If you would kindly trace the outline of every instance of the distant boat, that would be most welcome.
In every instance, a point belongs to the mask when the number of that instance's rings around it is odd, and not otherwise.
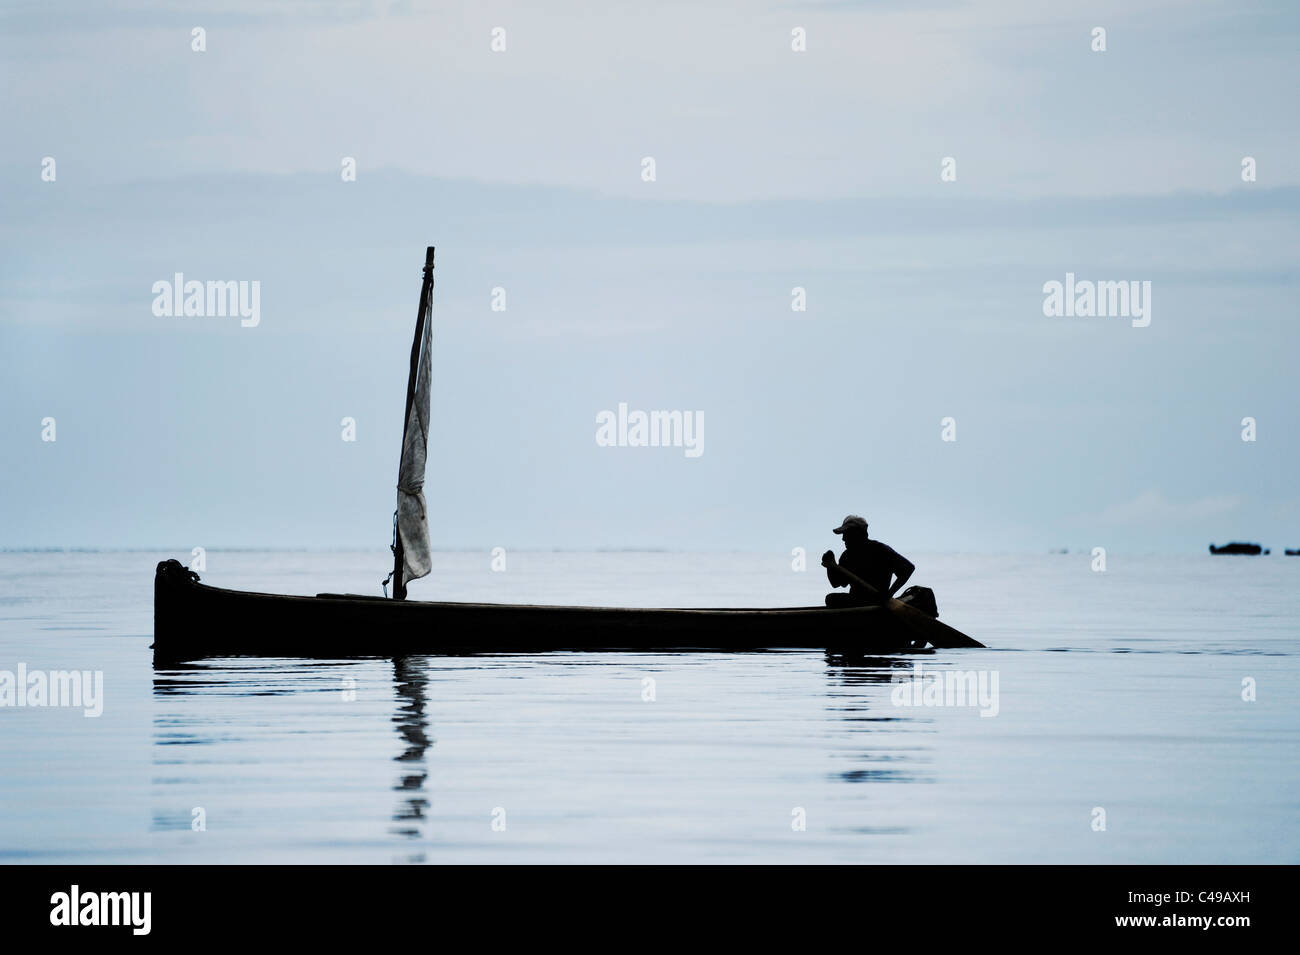
[[[1267,554],[1271,552],[1257,544],[1251,543],[1233,542],[1218,548],[1213,543],[1209,547],[1210,553],[1216,555],[1254,555]]]
[[[409,369],[393,535],[393,596],[322,594],[312,597],[235,591],[202,584],[197,574],[174,559],[158,563],[155,576],[154,641],[155,664],[217,656],[357,657],[565,650],[726,650],[817,647],[854,654],[878,654],[927,648],[982,647],[981,643],[894,597],[876,606],[843,608],[809,607],[760,609],[620,608],[407,601],[407,584],[431,572],[431,550],[423,491],[430,406],[430,364],[434,247],[428,247]]]

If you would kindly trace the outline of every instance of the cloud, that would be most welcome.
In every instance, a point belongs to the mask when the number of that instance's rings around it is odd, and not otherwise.
[[[1230,5],[1146,3],[1102,8],[1114,35],[1112,53],[1091,53],[1087,21],[1025,1],[963,6],[952,10],[896,3],[835,4],[828,8],[752,9],[736,0],[639,8],[634,5],[413,3],[252,4],[244,0],[209,11],[154,0],[108,5],[77,0],[75,4],[17,3],[0,12],[0,61],[8,92],[0,117],[17,156],[56,156],[67,172],[130,179],[163,169],[169,174],[245,171],[330,175],[344,155],[356,158],[363,177],[384,166],[435,177],[566,186],[626,197],[727,200],[778,198],[1163,195],[1241,187],[1238,163],[1245,154],[1259,157],[1260,186],[1297,185],[1287,91],[1294,83],[1292,29],[1284,11],[1266,9],[1232,29],[1246,32],[1227,52],[1216,48]],[[808,50],[792,52],[789,32],[796,21],[808,30]],[[490,50],[490,31],[500,24],[509,31],[506,52]],[[642,156],[656,157],[658,178],[652,185],[640,179]],[[941,158],[957,160],[958,180],[940,183]],[[206,52],[191,51],[190,28],[208,30]]]
[[[1208,520],[1238,511],[1242,503],[1239,495],[1207,496],[1181,502],[1170,500],[1158,489],[1149,489],[1126,501],[1110,505],[1096,514],[1082,516],[1076,519],[1077,524],[1096,525],[1177,525]]]

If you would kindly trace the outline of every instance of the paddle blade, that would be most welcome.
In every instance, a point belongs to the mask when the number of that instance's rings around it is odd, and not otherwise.
[[[941,649],[966,648],[985,648],[983,644],[959,631],[896,599],[890,599],[889,609],[906,628],[919,639],[923,638],[933,647]]]

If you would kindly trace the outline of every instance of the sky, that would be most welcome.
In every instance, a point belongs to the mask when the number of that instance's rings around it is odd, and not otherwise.
[[[8,3],[0,19],[0,547],[381,547],[389,543],[406,374],[425,246],[437,246],[428,495],[434,547],[633,548],[821,552],[845,513],[862,514],[898,550],[998,553],[1057,549],[1192,553],[1233,539],[1300,548],[1297,279],[1300,184],[1296,107],[1300,12],[1290,3],[468,3]],[[598,446],[597,415],[620,406],[702,415],[704,448]],[[155,315],[155,284],[174,277],[259,284],[259,318]],[[1121,316],[1044,315],[1044,285],[1075,280],[1150,283],[1149,325]]]

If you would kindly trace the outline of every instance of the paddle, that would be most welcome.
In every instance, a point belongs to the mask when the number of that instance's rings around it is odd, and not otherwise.
[[[893,597],[888,597],[853,573],[837,563],[836,569],[853,584],[858,585],[869,595],[881,601],[881,605],[891,612],[895,617],[915,639],[921,639],[940,649],[959,648],[984,648],[983,644]]]

